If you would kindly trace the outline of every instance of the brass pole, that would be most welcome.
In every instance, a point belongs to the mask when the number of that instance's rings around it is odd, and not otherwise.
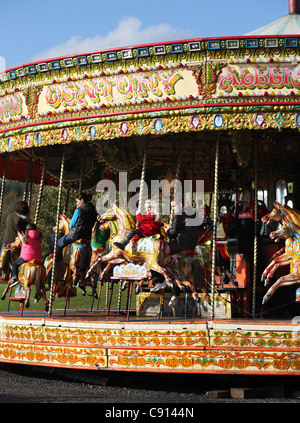
[[[4,168],[3,173],[1,186],[0,201],[0,221],[1,219],[3,210],[4,192],[6,179],[7,161],[7,157],[5,154],[4,164]]]
[[[175,200],[178,183],[179,178],[181,169],[182,157],[182,152],[179,146],[178,158],[176,170],[175,176],[174,193],[174,200]],[[173,217],[174,219],[173,211],[172,209],[171,211],[169,225],[172,225]],[[183,205],[184,207],[184,204]]]
[[[32,156],[30,156],[28,163],[27,175],[26,178],[25,187],[23,195],[23,201],[26,201],[28,204],[28,187],[30,176],[30,172],[32,164]]]
[[[64,171],[65,153],[65,149],[64,147],[62,157],[60,175],[59,185],[58,198],[57,208],[56,221],[55,239],[54,241],[53,262],[53,263],[50,288],[49,305],[48,313],[50,318],[52,315],[52,311],[53,293],[54,281],[55,269],[55,265],[57,253],[58,232],[60,215],[60,210],[62,193],[63,181]]]
[[[138,209],[138,213],[141,213],[142,209],[143,211],[144,195],[144,189],[146,172],[147,162],[147,148],[146,146],[144,153],[142,168],[141,179],[141,185],[139,194]]]
[[[258,252],[257,248],[258,244],[258,230],[259,226],[258,213],[258,201],[257,197],[258,191],[258,160],[257,143],[255,140],[255,157],[254,192],[254,221],[255,219],[254,226],[254,240],[253,263],[253,279],[252,302],[252,314],[253,318],[255,317],[256,299],[256,291],[257,271],[257,266]]]
[[[45,157],[44,163],[41,176],[39,191],[37,203],[36,207],[36,211],[34,223],[37,225],[39,217],[40,210],[43,192],[44,186],[45,175],[48,157],[48,152]]]
[[[216,240],[217,228],[218,206],[218,184],[219,162],[219,137],[216,142],[215,164],[214,175],[214,192],[213,215],[213,233],[212,254],[212,258],[211,281],[211,319],[215,318],[214,317],[214,313],[215,285],[215,281],[216,259]]]
[[[33,166],[31,166],[30,179],[30,187],[28,193],[28,198],[27,200],[29,208],[31,205],[32,197],[33,181]]]

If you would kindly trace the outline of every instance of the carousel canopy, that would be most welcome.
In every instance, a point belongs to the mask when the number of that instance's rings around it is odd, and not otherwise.
[[[274,22],[268,24],[260,28],[246,34],[244,35],[283,35],[296,34],[300,34],[300,0],[289,0],[289,14],[282,17]]]

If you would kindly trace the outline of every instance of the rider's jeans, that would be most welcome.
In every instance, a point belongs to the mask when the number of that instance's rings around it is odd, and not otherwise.
[[[26,262],[27,261],[22,258],[23,257],[19,257],[19,258],[15,260],[12,264],[12,277],[14,280],[18,279],[18,274],[20,265]]]
[[[57,246],[56,261],[58,262],[62,261],[62,256],[63,248],[68,245],[76,241],[76,240],[67,234],[66,234],[58,240]]]

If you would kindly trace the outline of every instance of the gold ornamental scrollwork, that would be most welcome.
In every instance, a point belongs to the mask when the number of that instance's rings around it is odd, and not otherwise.
[[[188,66],[189,69],[191,69],[194,77],[198,86],[198,93],[203,99],[210,98],[216,91],[216,87],[218,79],[218,75],[222,71],[220,70],[228,64],[225,62],[218,62],[214,63],[208,62],[204,62],[198,66]]]
[[[250,110],[243,107],[225,109],[221,112],[223,120],[222,126],[216,128],[214,124],[215,108],[204,109],[200,108],[189,110],[171,110],[164,116],[158,115],[151,118],[140,116],[133,118],[124,117],[124,121],[120,119],[113,121],[108,118],[104,121],[96,120],[84,122],[61,122],[57,125],[51,124],[13,131],[1,136],[0,141],[1,153],[14,151],[22,149],[52,145],[60,145],[87,141],[94,142],[102,140],[110,140],[125,139],[133,136],[154,135],[164,135],[174,133],[226,130],[263,130],[271,128],[279,130],[286,128],[298,128],[295,119],[296,113],[280,110],[261,111],[261,109]],[[112,167],[123,170],[117,164],[109,163]],[[197,126],[193,125],[195,116],[197,117]]]

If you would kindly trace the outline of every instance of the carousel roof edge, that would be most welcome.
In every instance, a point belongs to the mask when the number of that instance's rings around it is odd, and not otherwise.
[[[183,52],[183,48],[179,51],[180,44],[189,46],[189,51],[197,51],[202,49],[207,50],[215,49],[206,44],[212,41],[219,41],[244,40],[256,38],[263,40],[275,38],[279,38],[283,39],[290,38],[300,38],[300,28],[298,34],[260,34],[254,31],[244,35],[207,37],[199,37],[188,39],[164,41],[126,46],[121,46],[100,50],[78,53],[42,59],[35,61],[16,65],[10,68],[0,71],[0,84],[19,77],[22,77],[26,74],[34,75],[37,72],[45,72],[49,69],[56,70],[51,65],[56,62],[63,62],[69,59],[73,59],[73,63],[69,64],[59,63],[64,67],[69,67],[86,65],[105,61],[109,63],[121,59],[123,60],[135,57],[139,58],[154,55],[158,56],[170,53],[176,54]],[[47,70],[38,69],[32,70],[27,68],[47,64]],[[202,46],[194,47],[190,45],[199,42],[205,43]],[[165,50],[160,50],[159,47],[170,46],[169,51]],[[230,50],[237,47],[228,46],[225,42],[225,48]],[[150,49],[151,47],[152,51],[141,51],[142,49]],[[7,75],[12,72],[16,72],[16,75]],[[8,79],[2,80],[5,73]],[[248,48],[246,41],[245,46],[239,46]],[[92,57],[100,55],[103,57]],[[285,47],[292,47],[296,45],[287,46]],[[116,55],[110,56],[113,52]],[[24,75],[21,71],[19,70],[24,70]],[[257,47],[252,45],[251,48]],[[91,59],[89,62],[87,58]],[[60,66],[57,70],[62,68]]]
[[[261,36],[253,37],[239,36],[198,38],[133,46],[77,55],[64,56],[26,65],[0,73],[0,153],[55,144],[90,141],[145,135],[159,135],[176,132],[249,128],[260,130],[269,127],[278,129],[291,128],[300,129],[300,33],[299,36]]]
[[[40,64],[49,63],[56,61],[62,61],[66,59],[74,59],[86,56],[91,56],[97,54],[108,54],[114,52],[128,52],[128,50],[134,50],[138,49],[156,47],[168,45],[176,45],[180,43],[186,43],[204,41],[203,37],[180,40],[161,41],[154,43],[147,43],[130,45],[124,46],[120,46],[104,49],[70,54],[54,57],[46,58],[23,64],[16,65],[10,68],[3,70],[0,75],[6,72],[8,72],[22,68]],[[126,59],[126,56],[121,58]],[[230,38],[229,36],[224,38]],[[117,60],[117,57],[114,59]],[[0,81],[1,84],[1,78]]]

